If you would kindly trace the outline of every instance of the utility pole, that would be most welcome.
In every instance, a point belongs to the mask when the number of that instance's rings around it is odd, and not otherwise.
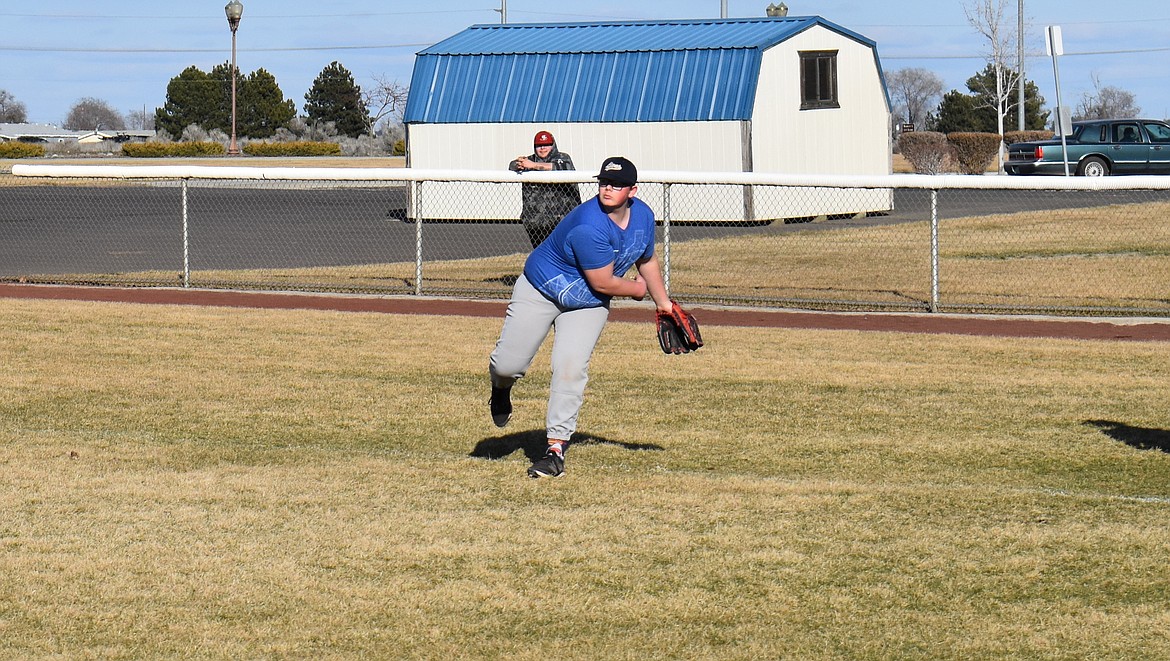
[[[1018,30],[1017,39],[1018,79],[1018,131],[1025,131],[1025,67],[1024,63],[1025,59],[1024,54],[1024,0],[1018,0]]]
[[[494,10],[501,14],[501,24],[507,24],[507,4],[506,0],[501,0],[501,5],[500,9]]]

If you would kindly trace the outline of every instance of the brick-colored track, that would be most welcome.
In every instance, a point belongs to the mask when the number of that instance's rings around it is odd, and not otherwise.
[[[1009,337],[1038,337],[1103,340],[1170,341],[1170,319],[1120,319],[1050,318],[937,314],[861,313],[830,313],[781,310],[735,309],[693,306],[702,325],[957,334]],[[507,302],[399,296],[389,297],[160,288],[87,287],[17,284],[0,284],[0,297],[153,304],[323,310],[404,314],[451,315],[502,318]],[[619,321],[651,321],[651,307],[623,304],[614,306],[610,318]]]

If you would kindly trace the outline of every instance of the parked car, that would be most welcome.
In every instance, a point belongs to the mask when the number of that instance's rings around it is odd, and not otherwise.
[[[1082,176],[1100,176],[1130,174],[1170,174],[1170,125],[1161,121],[1141,119],[1095,120],[1074,122],[1072,134],[1066,138],[1068,157],[1068,173]],[[1016,143],[1009,146],[1004,169],[1009,175],[1065,175],[1062,145],[1059,137],[1051,140]]]

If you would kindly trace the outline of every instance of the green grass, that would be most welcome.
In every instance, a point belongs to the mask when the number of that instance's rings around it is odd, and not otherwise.
[[[1170,554],[1170,357],[1164,344],[705,327],[706,348],[687,357],[660,354],[650,324],[609,324],[596,355],[580,429],[562,479],[529,481],[523,473],[541,441],[548,368],[544,352],[516,390],[513,425],[497,431],[487,416],[486,362],[501,320],[0,300],[6,330],[0,337],[0,472],[0,658],[349,658],[1004,659],[1166,658],[1170,656],[1167,559]]]

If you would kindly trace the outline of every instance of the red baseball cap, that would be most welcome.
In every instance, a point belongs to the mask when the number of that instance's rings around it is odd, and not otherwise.
[[[554,144],[554,139],[551,133],[546,131],[539,131],[534,138],[534,146],[545,146]]]

